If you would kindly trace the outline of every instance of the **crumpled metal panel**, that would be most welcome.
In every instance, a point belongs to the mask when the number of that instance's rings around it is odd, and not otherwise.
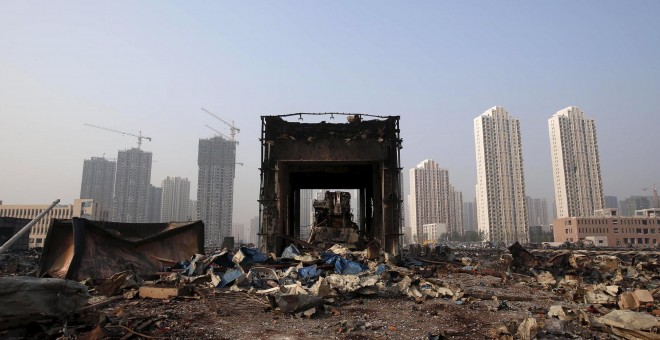
[[[154,257],[171,259],[177,261],[187,259],[195,254],[204,252],[204,226],[202,221],[183,223],[120,223],[100,221],[92,221],[82,218],[74,218],[70,220],[53,220],[48,232],[37,273],[37,277],[56,277],[77,280],[82,280],[86,278],[99,279],[107,278],[120,271],[132,270],[139,275],[152,275],[162,270],[162,263]]]

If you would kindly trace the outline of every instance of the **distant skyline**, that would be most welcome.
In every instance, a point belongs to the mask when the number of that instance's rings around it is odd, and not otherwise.
[[[117,158],[117,152],[135,147],[138,139],[83,126],[87,123],[152,137],[141,146],[153,154],[152,185],[171,175],[191,179],[191,198],[196,198],[198,140],[215,135],[205,123],[229,135],[225,125],[201,111],[201,106],[239,127],[236,161],[245,164],[236,171],[233,223],[248,225],[258,211],[261,116],[301,112],[348,112],[401,116],[402,162],[404,173],[426,158],[433,159],[451,174],[450,181],[469,203],[475,197],[476,169],[472,120],[490,107],[501,106],[520,121],[526,192],[531,197],[554,199],[547,120],[566,106],[578,106],[596,123],[605,196],[648,196],[642,189],[660,183],[660,158],[652,156],[657,140],[660,76],[660,21],[660,1],[555,1],[551,2],[487,1],[444,2],[342,1],[319,3],[298,1],[280,2],[239,2],[201,1],[193,4],[167,1],[58,2],[48,3],[4,1],[0,5],[0,199],[5,204],[47,204],[57,198],[69,204],[79,195],[84,160],[97,157]]]

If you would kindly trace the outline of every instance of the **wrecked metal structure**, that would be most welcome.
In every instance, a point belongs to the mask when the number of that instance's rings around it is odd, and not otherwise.
[[[353,220],[350,203],[351,195],[347,192],[335,191],[337,192],[326,191],[323,200],[313,200],[314,218],[311,232],[308,241],[309,243],[322,248],[328,248],[336,244],[352,248],[363,246],[364,240],[360,237],[358,225]]]
[[[185,259],[195,254],[204,252],[204,226],[203,221],[162,223],[126,223],[88,220],[83,218],[74,218],[70,220],[52,219],[36,276],[82,280],[86,278],[97,279],[107,278],[120,271],[132,270],[139,275],[152,275],[162,270],[162,259]]]
[[[356,216],[360,235],[365,238],[379,242],[386,252],[398,254],[402,221],[402,183],[400,161],[400,150],[402,146],[399,125],[400,116],[379,116],[356,114],[324,113],[297,113],[277,116],[262,116],[262,132],[261,136],[262,150],[260,202],[260,233],[262,249],[279,254],[285,248],[286,237],[300,237],[300,189],[357,189],[359,193],[359,216]],[[345,116],[348,122],[342,123],[327,122],[311,123],[284,120],[288,117],[300,120],[312,116],[327,116],[331,122],[335,116]]]

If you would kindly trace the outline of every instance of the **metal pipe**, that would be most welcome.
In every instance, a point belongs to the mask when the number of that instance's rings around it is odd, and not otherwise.
[[[27,232],[28,232],[33,225],[37,223],[60,202],[60,199],[56,199],[52,204],[38,215],[11,238],[0,248],[0,254],[1,254],[10,248],[12,244],[16,241]]]

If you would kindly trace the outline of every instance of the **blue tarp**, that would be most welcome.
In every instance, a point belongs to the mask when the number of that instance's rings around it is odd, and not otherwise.
[[[335,273],[343,275],[354,275],[363,272],[368,268],[362,264],[357,262],[351,261],[338,255],[329,253],[325,253],[321,255],[326,264],[335,265]]]
[[[237,270],[238,269],[234,269],[232,270],[228,270],[222,277],[221,281],[218,285],[217,287],[219,288],[223,288],[233,282],[237,279],[242,275],[241,271]]]
[[[312,265],[312,266],[305,267],[298,269],[298,274],[301,280],[307,283],[312,281],[316,281],[316,280],[319,276],[323,274],[323,270],[322,269],[318,269],[316,265]]]
[[[228,268],[232,268],[236,265],[231,261],[233,254],[229,252],[221,252],[223,253],[211,255],[211,257],[213,261],[212,262],[219,266],[225,267]]]
[[[259,250],[255,248],[241,247],[239,251],[244,255],[244,257],[239,264],[244,265],[255,263],[259,263],[264,262],[267,260],[267,256],[259,251]]]

